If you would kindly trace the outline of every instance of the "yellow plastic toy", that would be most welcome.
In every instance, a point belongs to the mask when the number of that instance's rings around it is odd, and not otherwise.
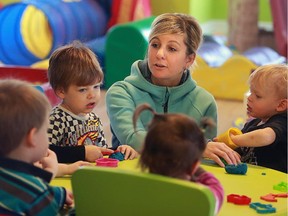
[[[48,69],[49,65],[49,59],[44,59],[46,60],[42,60],[31,65],[32,68],[47,69]]]
[[[41,59],[47,58],[52,48],[53,38],[52,39],[52,34],[48,21],[45,14],[43,12],[32,5],[28,5],[23,15],[21,21],[21,32],[23,41],[27,48],[32,54]]]
[[[237,128],[233,128],[235,127],[228,129],[228,130],[221,134],[216,137],[217,141],[219,142],[223,142],[232,149],[234,150],[234,149],[238,147],[237,145],[232,142],[234,141],[232,141],[230,136],[233,135],[238,135],[242,134],[241,130]]]

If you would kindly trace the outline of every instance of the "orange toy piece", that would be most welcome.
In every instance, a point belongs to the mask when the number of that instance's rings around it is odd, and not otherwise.
[[[238,147],[237,145],[232,142],[234,141],[232,141],[230,136],[232,135],[230,134],[234,135],[238,135],[242,134],[241,130],[237,128],[233,128],[235,127],[228,129],[228,130],[221,134],[216,137],[217,141],[219,142],[223,142],[232,149],[234,150],[234,149]]]
[[[286,198],[288,197],[288,193],[274,194],[271,193],[264,196],[261,196],[260,199],[270,202],[277,202],[277,198],[276,200],[277,196],[279,198]]]

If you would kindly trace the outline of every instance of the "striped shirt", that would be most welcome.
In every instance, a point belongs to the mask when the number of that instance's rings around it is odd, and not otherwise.
[[[0,157],[0,214],[21,215],[57,215],[59,211],[63,208],[66,198],[66,190],[61,187],[54,187],[49,185],[52,175],[51,173],[27,163],[21,161]]]

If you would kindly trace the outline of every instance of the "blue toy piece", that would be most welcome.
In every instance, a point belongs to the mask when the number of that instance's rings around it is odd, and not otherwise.
[[[245,175],[247,171],[248,168],[246,163],[241,163],[237,165],[228,165],[230,164],[225,165],[225,171],[230,174],[238,174]]]
[[[257,213],[261,214],[274,213],[276,212],[276,208],[275,208],[270,204],[264,204],[257,202],[253,203],[250,203],[249,207],[250,205],[250,209],[251,208],[255,209]]]
[[[116,152],[112,153],[110,156],[109,154],[109,158],[118,159],[116,160],[122,161],[126,158],[124,158],[125,155],[123,153],[119,152]]]

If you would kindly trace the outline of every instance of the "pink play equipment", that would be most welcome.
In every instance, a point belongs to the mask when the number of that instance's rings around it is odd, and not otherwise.
[[[287,42],[288,38],[287,31],[287,24],[288,26],[287,19],[287,0],[270,0],[271,10],[271,12],[273,19],[274,35],[277,48],[277,51],[282,55],[286,57],[286,59],[288,58],[287,47],[288,46]]]

